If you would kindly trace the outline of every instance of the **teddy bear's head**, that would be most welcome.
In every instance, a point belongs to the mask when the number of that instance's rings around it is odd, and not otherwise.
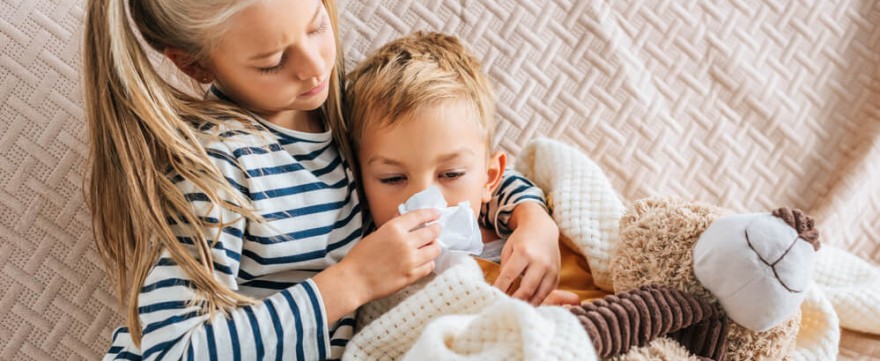
[[[620,221],[620,240],[611,265],[615,292],[620,293],[647,285],[662,285],[697,296],[724,311],[731,321],[729,325],[727,360],[784,359],[793,349],[800,319],[799,307],[812,273],[812,254],[818,246],[811,219],[796,211],[735,215],[710,205],[673,199],[644,199],[633,204]]]

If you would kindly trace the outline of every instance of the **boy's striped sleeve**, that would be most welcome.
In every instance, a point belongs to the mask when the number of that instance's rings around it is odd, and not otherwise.
[[[512,169],[506,169],[500,185],[495,191],[491,200],[482,205],[481,212],[479,219],[481,225],[487,227],[494,229],[497,235],[501,238],[507,238],[512,232],[509,223],[513,210],[518,204],[525,202],[536,202],[540,204],[547,210],[547,207],[543,191],[518,172]]]

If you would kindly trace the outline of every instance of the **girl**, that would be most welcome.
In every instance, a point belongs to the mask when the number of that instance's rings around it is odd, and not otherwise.
[[[362,210],[347,159],[351,159],[341,112],[342,55],[338,43],[334,0],[89,0],[85,31],[85,91],[90,143],[90,164],[87,196],[99,251],[110,269],[115,271],[122,303],[126,305],[128,327],[117,330],[106,359],[185,359],[339,358],[352,332],[352,313],[363,303],[388,295],[430,273],[440,249],[434,240],[440,232],[439,226],[418,227],[439,217],[427,209],[397,217],[362,239]],[[539,203],[527,201],[540,192],[524,180],[512,175],[496,195],[496,219],[522,200],[509,219],[496,220],[499,229],[514,226],[522,248],[512,252],[528,270],[558,276],[558,260],[527,251],[530,244],[556,243],[555,227]],[[213,84],[205,98],[168,84],[156,71],[130,23],[135,25],[141,38],[194,81],[194,90]]]

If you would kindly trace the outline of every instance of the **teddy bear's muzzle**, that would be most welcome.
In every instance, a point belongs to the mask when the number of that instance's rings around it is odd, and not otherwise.
[[[712,223],[700,237],[694,249],[694,269],[696,278],[713,294],[733,321],[753,331],[761,332],[771,329],[790,317],[797,311],[812,281],[814,255],[818,247],[818,234],[814,229],[812,219],[800,212],[783,208],[772,213],[765,213],[724,216]]]

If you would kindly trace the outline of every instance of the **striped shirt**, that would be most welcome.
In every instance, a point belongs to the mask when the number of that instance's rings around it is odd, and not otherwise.
[[[339,261],[363,235],[363,220],[353,175],[335,147],[330,133],[305,133],[282,128],[261,120],[253,120],[253,125],[265,131],[256,133],[233,121],[223,124],[219,137],[202,142],[211,159],[232,186],[265,218],[267,222],[254,222],[220,207],[212,207],[207,198],[194,184],[178,176],[175,185],[185,194],[197,216],[208,222],[226,222],[212,251],[215,278],[231,289],[261,301],[256,304],[233,309],[228,316],[218,313],[211,319],[190,301],[196,298],[191,279],[165,252],[149,273],[139,295],[139,313],[143,336],[140,349],[135,347],[126,328],[117,329],[105,360],[175,359],[236,360],[271,359],[339,359],[353,333],[354,315],[349,315],[332,324],[328,324],[321,294],[311,277]],[[481,216],[481,220],[500,222],[496,229],[505,232],[509,209],[519,201],[543,201],[542,192],[515,173],[509,173],[494,199],[500,205],[487,205],[484,209],[498,210],[496,217]],[[181,229],[175,225],[181,243],[192,244]],[[214,228],[205,233],[211,242],[217,234]]]

